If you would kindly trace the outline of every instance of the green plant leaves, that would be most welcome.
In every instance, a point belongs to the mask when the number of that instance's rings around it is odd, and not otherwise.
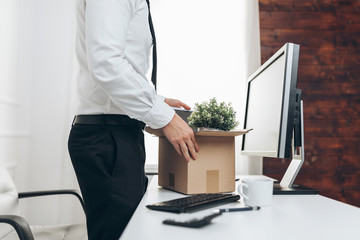
[[[200,104],[196,103],[195,106],[195,111],[189,116],[188,121],[189,125],[194,128],[202,127],[211,128],[227,131],[234,129],[240,123],[236,121],[236,112],[232,109],[231,103],[227,104],[224,102],[218,103],[216,98],[211,98],[209,102],[204,102]]]

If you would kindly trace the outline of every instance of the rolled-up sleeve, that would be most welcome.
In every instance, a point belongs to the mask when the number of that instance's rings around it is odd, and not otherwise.
[[[174,115],[174,110],[164,102],[164,97],[157,95],[154,89],[144,77],[134,68],[125,55],[126,39],[130,21],[135,11],[135,1],[129,0],[87,0],[86,11],[86,47],[88,67],[92,78],[96,85],[106,93],[114,104],[130,117],[144,122],[154,129],[163,127],[169,123]]]

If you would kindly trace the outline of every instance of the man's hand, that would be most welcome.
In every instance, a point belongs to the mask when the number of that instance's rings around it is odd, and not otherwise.
[[[191,109],[188,105],[184,103],[179,100],[175,99],[167,98],[164,100],[169,106],[174,107],[181,108],[181,107],[187,110],[190,110]]]
[[[183,156],[188,163],[191,159],[195,160],[197,157],[197,153],[200,149],[197,143],[192,129],[188,125],[188,124],[181,119],[176,113],[173,118],[169,123],[169,124],[163,127],[163,132],[165,136],[175,148],[179,155]]]
[[[192,129],[176,114],[175,114],[173,118],[168,125],[163,128],[163,131],[165,136],[175,148],[179,155],[183,156],[188,163],[191,159],[195,160],[197,157],[197,153],[200,149],[197,143]],[[186,104],[176,99],[166,98],[165,103],[172,107],[183,108],[190,111],[190,107]]]

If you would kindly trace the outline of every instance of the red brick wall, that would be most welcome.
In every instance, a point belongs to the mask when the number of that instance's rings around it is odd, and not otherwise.
[[[300,45],[300,56],[298,78],[298,87],[303,89],[305,134],[305,149],[306,161],[295,182],[301,184],[318,189],[322,195],[360,207],[360,46],[360,0],[312,0],[308,1],[292,0],[259,0],[260,20],[260,31],[262,62],[264,62],[282,46],[287,42],[292,42]],[[264,174],[280,179],[290,161],[284,159],[279,161],[272,159],[264,159]]]

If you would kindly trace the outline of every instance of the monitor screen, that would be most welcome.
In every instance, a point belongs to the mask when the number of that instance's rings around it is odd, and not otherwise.
[[[299,49],[299,45],[287,43],[267,61],[253,74],[248,79],[248,88],[246,109],[244,125],[245,129],[253,129],[243,137],[242,154],[268,157],[290,158],[291,154],[291,142],[293,134],[294,124],[294,116],[298,99],[296,99],[297,89],[296,90]]]

